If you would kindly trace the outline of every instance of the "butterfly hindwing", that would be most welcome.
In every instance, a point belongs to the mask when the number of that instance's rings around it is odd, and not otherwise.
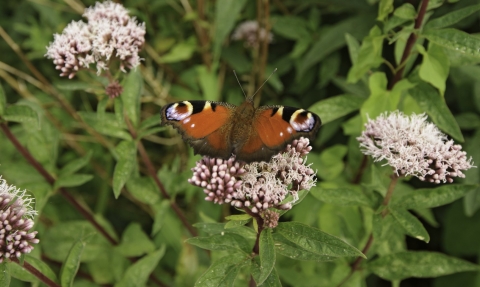
[[[171,125],[179,131],[185,140],[189,142],[197,153],[214,157],[220,157],[224,158],[230,156],[229,144],[225,140],[226,127],[231,116],[234,106],[224,103],[205,101],[183,101],[166,105],[161,111],[162,124]]]

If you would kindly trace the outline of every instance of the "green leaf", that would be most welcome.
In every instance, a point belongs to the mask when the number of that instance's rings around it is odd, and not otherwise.
[[[12,262],[8,264],[10,276],[20,280],[28,282],[39,282],[39,279],[20,265]],[[54,282],[58,282],[56,275],[47,264],[40,260],[31,256],[27,255],[24,260],[34,267],[36,269],[45,276],[50,279]]]
[[[225,224],[223,223],[213,223],[201,222],[203,223],[199,223],[193,224],[193,226],[209,234],[218,234],[231,233],[239,235],[249,240],[255,240],[257,235],[255,231],[254,231],[250,228],[243,226],[237,227],[235,228],[225,229]]]
[[[0,117],[4,115],[6,106],[7,105],[5,93],[2,85],[0,83]],[[8,278],[10,278],[9,276]],[[6,284],[5,286],[7,286]]]
[[[30,106],[17,104],[15,105],[11,105],[7,107],[6,107],[4,115],[1,117],[7,121],[25,123],[35,123],[38,127],[39,123],[39,119],[37,114]]]
[[[403,197],[395,201],[395,206],[401,207],[409,209],[424,208],[431,208],[441,206],[452,202],[462,197],[467,193],[472,190],[478,188],[478,185],[446,184],[437,188],[429,189],[419,189],[414,192]]]
[[[443,254],[434,252],[400,252],[383,256],[367,264],[368,269],[380,277],[387,280],[402,280],[411,277],[425,278],[442,276],[459,272],[470,271],[478,271],[480,270],[479,266],[463,260],[453,257],[447,256]]]
[[[429,85],[425,83],[421,83],[409,91],[411,95],[422,109],[427,112],[427,113],[438,127],[446,133],[450,135],[455,139],[463,143],[464,139],[459,127],[444,100],[434,88]]]
[[[102,134],[122,139],[127,140],[131,140],[131,136],[128,132],[124,130],[126,127],[123,121],[123,117],[121,122],[117,121],[115,115],[111,113],[106,113],[103,115],[98,115],[92,112],[81,112],[77,112],[87,124]]]
[[[8,267],[6,262],[2,262],[1,264],[0,262],[0,286],[10,286],[11,276],[9,270],[8,272]],[[0,109],[0,116],[1,114],[1,107]],[[1,98],[0,100],[0,106],[1,104]]]
[[[389,111],[393,111],[397,109],[400,98],[403,91],[410,87],[408,80],[404,79],[396,84],[392,91],[387,91],[387,80],[386,75],[382,72],[376,72],[371,75],[369,79],[370,96],[363,104],[360,110],[361,110],[362,122],[365,123],[368,121],[368,118],[373,119],[385,112]]]
[[[370,31],[369,35],[365,37],[363,41],[359,51],[357,60],[350,69],[347,77],[347,81],[351,83],[355,83],[365,75],[369,71],[374,68],[378,67],[383,61],[382,55],[383,45],[383,39],[384,37],[379,27],[375,25]]]
[[[196,237],[187,239],[185,242],[199,247],[204,249],[211,250],[223,250],[242,251],[248,254],[251,252],[252,247],[247,240],[243,237],[239,235],[231,233],[223,233],[219,234],[215,234],[207,237]]]
[[[344,35],[349,32],[354,37],[358,39],[363,37],[374,23],[374,19],[371,13],[361,13],[358,16],[344,20],[329,28],[318,39],[304,56],[299,65],[297,78],[301,78],[308,69],[321,61],[328,56],[328,55],[344,46],[346,42]]]
[[[345,36],[345,38],[347,46],[349,53],[350,58],[352,63],[356,63],[357,59],[358,59],[358,55],[360,48],[360,44],[357,39],[348,33],[346,33]]]
[[[113,182],[112,182],[115,198],[118,198],[122,189],[127,181],[128,181],[134,170],[136,165],[136,147],[135,142],[131,141],[122,141],[116,148],[119,158],[115,167],[113,177]]]
[[[125,112],[128,118],[132,123],[134,127],[138,126],[140,118],[140,100],[141,94],[143,87],[143,79],[140,72],[140,69],[135,69],[130,71],[123,84],[123,91],[120,97],[122,101]]]
[[[161,122],[159,114],[156,114],[142,121],[139,128],[141,130],[146,130],[152,127],[154,127],[159,126]]]
[[[88,240],[93,234],[85,236],[74,243],[67,257],[62,266],[60,273],[60,282],[62,287],[69,287],[73,286],[74,280],[80,265],[80,259]]]
[[[325,180],[332,180],[340,176],[344,170],[345,163],[343,159],[347,153],[348,150],[346,146],[338,144],[325,149],[320,155],[312,154],[309,155],[313,161],[313,168],[318,170],[317,175]]]
[[[250,263],[249,258],[244,254],[235,254],[235,253],[219,259],[213,263],[197,281],[195,284],[195,287],[209,287],[226,286],[233,287],[234,282],[241,268],[245,265]]]
[[[283,222],[278,224],[277,228],[275,230],[288,240],[293,243],[306,250],[317,254],[320,256],[333,256],[340,257],[351,256],[356,257],[360,256],[366,258],[364,254],[354,247],[340,239],[304,224],[296,222]]]
[[[289,39],[295,40],[299,40],[307,38],[310,38],[310,33],[307,27],[308,23],[305,19],[296,16],[292,16],[282,16],[272,17],[272,30],[277,34]]]
[[[165,216],[170,207],[170,201],[165,199],[164,198],[161,202],[154,205],[155,213],[154,222],[152,228],[151,235],[152,237],[156,235],[161,229],[166,219]]]
[[[387,18],[390,13],[394,11],[394,9],[393,0],[380,0],[377,19],[379,21],[383,21]]]
[[[472,5],[446,14],[440,17],[430,20],[425,26],[425,30],[434,29],[438,29],[447,27],[453,25],[457,23],[480,10],[480,4]]]
[[[63,175],[58,178],[55,182],[54,187],[54,189],[57,189],[61,187],[73,187],[80,186],[94,178],[93,177],[93,175],[85,174],[73,174],[71,175]]]
[[[413,5],[409,3],[405,3],[396,9],[395,8],[394,15],[395,16],[402,19],[411,20],[415,19],[417,12],[416,14],[416,10]]]
[[[233,221],[239,221],[250,220],[252,217],[248,214],[240,214],[238,215],[230,215],[225,217],[225,219]]]
[[[155,250],[155,245],[141,228],[140,224],[136,223],[130,223],[122,235],[121,243],[115,248],[124,256],[127,257],[135,257],[140,256],[144,254],[149,254]]]
[[[445,54],[442,47],[439,46],[432,43],[430,43],[428,48],[428,52],[426,52],[422,45],[417,45],[417,50],[423,55],[423,59],[419,71],[419,75],[421,79],[439,89],[441,95],[443,96],[445,91],[446,85],[446,81],[449,73],[450,65],[448,58]]]
[[[92,150],[89,150],[86,155],[80,158],[71,161],[66,165],[59,171],[59,175],[61,176],[74,174],[74,173],[82,168],[89,163],[91,157],[93,153]]]
[[[276,259],[275,252],[275,247],[272,235],[272,229],[268,228],[263,230],[260,235],[259,246],[260,266],[261,264],[259,277],[255,279],[257,286],[262,284],[270,275],[274,268]]]
[[[427,243],[431,240],[428,233],[421,222],[407,210],[402,208],[397,209],[390,206],[389,210],[394,217],[397,221],[405,230],[407,234],[413,237],[426,242]]]
[[[448,28],[447,29],[429,30],[423,33],[423,36],[427,38],[430,41],[438,45],[462,55],[470,56],[476,59],[480,59],[480,49],[477,47],[480,47],[480,38],[456,29]]]
[[[317,254],[316,252],[312,252],[305,249],[293,242],[287,239],[276,231],[273,235],[273,240],[274,238],[276,252],[282,255],[296,260],[309,261],[315,261],[320,262],[331,261],[339,258],[335,256],[321,255]]]
[[[126,186],[129,192],[134,198],[143,203],[148,204],[154,204],[160,199],[160,195],[159,191],[152,178],[148,177],[135,177],[130,179],[126,182]]]
[[[207,67],[202,65],[197,67],[197,73],[200,86],[201,87],[204,99],[214,101],[218,101],[219,99],[219,94],[217,77],[215,73],[207,70]]]
[[[320,101],[312,105],[309,110],[319,115],[323,125],[337,119],[359,109],[362,105],[365,100],[366,99],[361,97],[353,95],[345,94],[337,96],[328,98]]]
[[[282,285],[277,272],[275,268],[273,268],[269,276],[263,283],[261,286],[264,287],[282,287]]]
[[[213,45],[213,52],[214,62],[217,62],[220,56],[221,50],[221,46],[225,40],[232,30],[239,15],[245,5],[247,1],[245,0],[226,0],[218,2],[215,6],[215,27]]]
[[[160,249],[144,257],[136,262],[127,269],[124,276],[121,281],[116,284],[115,283],[115,287],[140,287],[144,286],[147,282],[149,276],[158,264],[160,260],[163,256],[166,248],[164,244]]]
[[[160,58],[161,63],[174,63],[189,60],[193,55],[197,47],[197,44],[195,38],[191,38],[187,39],[187,41],[180,42],[175,45],[171,50]]]
[[[347,206],[372,206],[372,202],[370,200],[363,192],[358,186],[345,187],[335,188],[322,188],[321,186],[317,186],[312,188],[310,192],[314,197],[321,201],[332,204],[336,205]]]
[[[225,225],[225,229],[234,228],[245,225],[246,224],[252,220],[252,218],[250,215],[246,214],[242,214],[238,215],[231,215],[224,218],[228,220],[229,220]]]

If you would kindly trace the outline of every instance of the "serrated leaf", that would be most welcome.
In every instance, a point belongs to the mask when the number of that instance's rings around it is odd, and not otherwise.
[[[310,194],[319,200],[328,203],[336,205],[347,206],[351,205],[356,206],[370,206],[373,204],[368,197],[362,192],[361,188],[354,186],[350,187],[330,188],[323,188],[320,186],[316,186],[311,189]]]
[[[349,33],[354,37],[358,39],[363,37],[374,23],[374,15],[367,13],[360,13],[360,15],[350,18],[336,24],[324,32],[312,46],[302,59],[299,66],[297,78],[301,78],[308,69],[321,61],[331,53],[339,49],[345,45],[345,33]]]
[[[61,187],[73,187],[80,186],[94,178],[93,177],[93,175],[85,174],[73,174],[71,175],[63,175],[61,176],[55,181],[54,188],[57,189]]]
[[[214,262],[197,281],[195,284],[195,287],[209,287],[226,286],[233,287],[234,282],[241,268],[245,265],[251,263],[247,256],[243,254],[231,254],[231,255],[221,258]]]
[[[409,3],[405,3],[396,9],[395,8],[394,15],[395,16],[402,19],[411,20],[415,19],[417,12],[416,14],[416,10],[413,5]]]
[[[308,23],[305,19],[295,16],[287,15],[289,16],[282,16],[272,17],[272,30],[277,34],[289,39],[295,40],[299,40],[311,37],[310,36],[310,33],[307,28]]]
[[[275,230],[279,233],[286,239],[306,250],[317,254],[321,256],[333,256],[340,257],[351,256],[355,257],[360,256],[366,258],[364,254],[354,247],[340,239],[304,224],[296,222],[283,222],[278,224],[277,228]]]
[[[415,100],[422,109],[422,110],[426,111],[436,125],[443,131],[451,136],[455,139],[462,142],[464,141],[464,139],[460,129],[448,107],[445,102],[445,101],[435,89],[428,84],[424,83],[421,83],[409,91],[410,94]]]
[[[430,42],[427,53],[421,45],[417,45],[418,51],[423,55],[423,59],[419,71],[419,75],[421,79],[439,89],[441,95],[443,96],[445,91],[446,85],[446,81],[449,73],[450,65],[448,58],[445,54],[442,47],[441,47]]]
[[[387,91],[387,80],[386,75],[382,72],[377,72],[372,74],[369,78],[369,82],[370,94],[369,98],[365,101],[360,109],[363,123],[367,122],[369,117],[372,119],[387,111],[392,111],[396,110],[401,96],[401,91],[395,89],[391,91]],[[400,81],[396,86],[400,87]]]
[[[115,247],[119,253],[126,257],[135,257],[140,256],[144,254],[149,254],[155,250],[155,245],[141,228],[140,224],[136,223],[130,223],[122,235],[121,241],[119,245]]]
[[[16,104],[18,105],[11,105],[7,107],[6,108],[3,116],[1,117],[7,121],[25,123],[34,123],[38,125],[38,116],[36,112],[29,106],[25,105],[20,105]]]
[[[88,238],[93,235],[89,235],[82,238],[75,242],[70,250],[68,255],[66,259],[63,263],[60,273],[60,282],[62,287],[69,287],[73,286],[74,280],[80,265],[80,260],[84,249],[87,243]]]
[[[337,96],[328,98],[320,101],[312,105],[309,110],[319,115],[323,125],[337,119],[354,111],[359,109],[362,105],[366,98],[354,95],[345,94]]]
[[[273,237],[275,244],[275,248],[276,252],[282,255],[296,260],[309,261],[318,261],[316,262],[331,261],[336,259],[339,257],[331,256],[319,255],[319,254],[309,251],[301,247],[295,243],[288,240],[277,232],[273,233]]]
[[[121,122],[119,122],[114,114],[110,113],[106,113],[102,115],[98,115],[92,112],[78,112],[78,113],[86,123],[100,133],[106,135],[126,140],[131,140],[131,136],[125,129],[126,127],[123,121],[123,117]]]
[[[261,286],[264,287],[282,287],[282,285],[277,272],[275,268],[273,268],[269,276],[263,283]]]
[[[402,252],[386,255],[372,261],[367,264],[368,269],[380,277],[387,280],[402,280],[411,277],[425,278],[442,276],[459,272],[470,271],[478,271],[480,270],[479,266],[457,258],[434,252],[413,252]]]
[[[141,94],[143,87],[143,79],[140,72],[140,68],[131,70],[123,83],[123,91],[120,97],[122,101],[125,112],[134,127],[138,126],[140,118],[140,100]]]
[[[363,39],[362,44],[358,53],[358,57],[356,61],[352,66],[348,73],[347,82],[355,83],[365,75],[369,71],[374,68],[378,67],[383,61],[382,55],[383,45],[383,37],[381,30],[375,25],[370,31],[369,35]]]
[[[7,262],[4,262],[0,263],[0,286],[10,286],[11,276],[9,271],[8,270]]]
[[[116,199],[120,194],[121,190],[129,179],[133,172],[135,168],[136,162],[136,149],[135,142],[131,141],[123,141],[116,148],[119,158],[115,167],[114,171],[112,184],[115,197]]]
[[[2,85],[0,83],[0,116],[3,116],[5,112],[6,105],[7,105],[5,93]],[[9,276],[8,278],[10,278]]]
[[[258,286],[262,284],[270,275],[275,265],[276,260],[274,243],[272,235],[272,229],[268,228],[263,230],[260,235],[259,245],[260,269],[260,274],[255,280]]]
[[[154,222],[152,228],[151,237],[155,236],[161,229],[166,219],[165,216],[166,212],[169,210],[170,206],[170,201],[165,199],[163,199],[158,205],[158,203],[154,206],[155,212]]]
[[[428,243],[430,240],[429,234],[420,221],[408,211],[402,208],[394,208],[392,207],[388,209],[397,221],[404,229],[408,235]]]
[[[217,61],[219,59],[221,51],[221,47],[224,41],[233,29],[235,22],[247,1],[245,0],[225,0],[218,2],[215,6],[215,27],[213,45],[213,49],[214,61]]]
[[[223,250],[242,251],[249,255],[252,247],[246,239],[239,235],[231,233],[219,233],[221,234],[216,234],[206,237],[196,237],[187,239],[185,242],[208,250]]]
[[[442,16],[431,20],[427,22],[425,26],[425,30],[431,29],[435,29],[444,28],[455,24],[480,10],[480,4],[476,4],[478,5],[473,5],[469,6],[453,11]]]
[[[121,281],[116,284],[115,283],[115,287],[140,287],[145,286],[149,276],[158,264],[160,260],[163,256],[166,248],[164,244],[160,249],[144,257],[136,262],[127,269],[124,276]]]
[[[379,21],[383,21],[387,18],[390,13],[394,11],[393,0],[380,0],[379,4],[377,20]]]
[[[87,164],[88,164],[93,153],[92,150],[89,150],[86,155],[80,158],[71,161],[66,165],[59,171],[59,175],[61,176],[74,174],[74,173],[82,168]]]
[[[160,198],[160,194],[158,188],[153,181],[153,179],[149,177],[136,177],[129,179],[126,183],[127,189],[132,196],[139,201],[146,204],[155,204]]]
[[[450,203],[462,197],[467,193],[472,190],[477,189],[479,185],[446,184],[437,188],[429,189],[419,189],[414,192],[395,201],[395,206],[401,207],[409,209],[420,208],[431,208],[436,207]]]
[[[451,28],[446,28],[448,29],[430,30],[423,33],[423,36],[427,38],[431,42],[457,53],[475,58],[480,60],[480,38],[469,34],[459,30]]]

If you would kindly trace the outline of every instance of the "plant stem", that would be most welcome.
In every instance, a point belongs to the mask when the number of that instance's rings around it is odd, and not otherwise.
[[[18,259],[19,258],[14,257],[9,259],[11,260],[11,261],[16,263],[25,269],[40,280],[41,282],[50,287],[60,287],[60,285],[56,283],[43,274],[43,273],[30,264],[25,260],[24,260],[22,265]]]
[[[15,147],[32,166],[44,177],[47,182],[53,186],[56,180],[32,155],[18,140],[15,136],[11,131],[6,123],[0,123],[0,127],[9,140],[10,140]],[[94,216],[69,193],[63,188],[59,188],[59,193],[80,213],[113,245],[117,245],[118,244],[117,240],[112,237],[95,219]]]
[[[257,78],[258,78],[257,82],[259,87],[263,84],[268,56],[269,40],[268,36],[270,32],[271,26],[270,28],[269,15],[270,13],[269,0],[257,0],[257,19],[259,28],[257,32],[257,38],[260,42],[259,58],[260,58],[258,71]],[[265,33],[263,38],[260,37],[260,33],[261,27],[264,27]],[[261,99],[262,90],[259,90],[257,94],[257,99]],[[263,8],[261,2],[263,2]]]
[[[393,194],[394,189],[398,181],[398,177],[399,178],[396,174],[394,174],[391,176],[391,180],[386,194],[382,203],[383,206],[386,207],[387,207],[390,201]],[[388,213],[388,209],[386,208],[382,211],[382,217],[385,217]]]
[[[359,184],[361,180],[367,165],[368,161],[368,158],[365,154],[362,159],[362,161],[356,174],[353,180],[352,181],[353,184]]]
[[[160,180],[157,174],[156,170],[147,153],[140,139],[137,138],[137,134],[131,122],[127,116],[125,116],[125,121],[128,127],[130,133],[133,139],[137,140],[137,146],[141,157],[143,162],[147,168],[148,172],[158,187],[162,195],[165,199],[170,200],[170,204],[172,208],[179,218],[184,226],[185,226],[192,236],[198,236],[197,231],[191,226],[183,212],[174,201],[167,192],[163,184]]]
[[[398,82],[403,78],[403,74],[406,66],[406,62],[410,55],[413,47],[417,39],[417,35],[412,31],[408,39],[399,65],[400,69],[398,69],[391,81],[388,88],[390,91],[394,86]],[[420,5],[419,11],[416,18],[414,26],[414,30],[417,30],[421,28],[428,4],[429,0],[423,0]]]

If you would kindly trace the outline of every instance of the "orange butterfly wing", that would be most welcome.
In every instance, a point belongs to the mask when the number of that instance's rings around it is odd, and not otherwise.
[[[161,109],[161,114],[162,124],[170,125],[177,129],[183,137],[193,148],[195,153],[215,157],[228,158],[231,154],[231,150],[228,141],[228,123],[233,111],[234,106],[224,103],[205,101],[184,101],[167,105]]]

